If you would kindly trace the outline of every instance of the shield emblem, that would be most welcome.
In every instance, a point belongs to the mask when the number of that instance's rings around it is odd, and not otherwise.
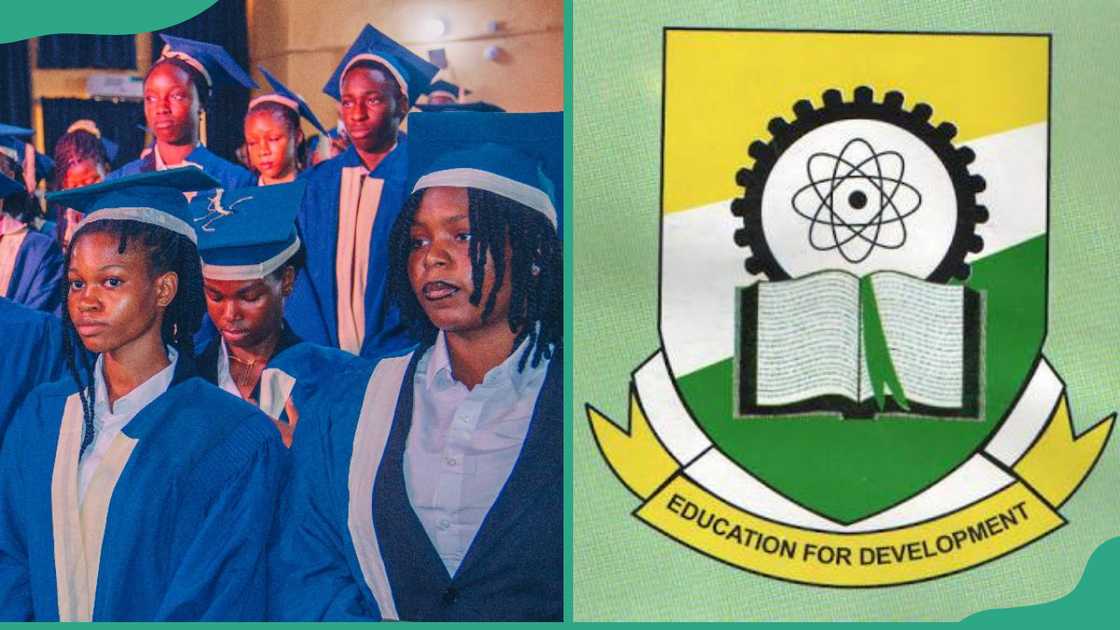
[[[995,560],[1066,524],[1058,510],[1091,471],[1111,433],[1113,416],[1075,437],[1062,381],[1040,352],[1046,334],[1050,40],[1048,36],[665,29],[659,327],[662,347],[634,371],[627,429],[588,405],[589,423],[604,458],[621,482],[643,501],[634,516],[684,545],[736,567],[785,580],[842,587],[885,586],[936,578]]]
[[[921,494],[966,464],[1004,421],[1036,369],[1046,329],[1049,42],[1048,36],[679,30],[668,29],[665,39],[660,325],[665,361],[688,415],[722,455],[724,485],[755,483],[817,517],[844,526],[866,521]]]

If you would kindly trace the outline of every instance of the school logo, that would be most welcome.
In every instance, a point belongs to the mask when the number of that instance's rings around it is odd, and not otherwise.
[[[642,500],[634,516],[687,546],[733,566],[789,581],[844,587],[884,586],[925,580],[965,570],[1017,550],[1066,524],[1059,510],[1090,472],[1108,440],[1114,415],[1075,437],[1063,383],[1042,352],[1047,325],[1049,80],[1049,36],[685,30],[667,29],[664,41],[660,319],[661,348],[633,372],[628,429],[588,405],[588,418],[602,454],[619,479]]]

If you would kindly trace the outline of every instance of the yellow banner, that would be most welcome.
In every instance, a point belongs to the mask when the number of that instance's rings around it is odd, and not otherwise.
[[[631,395],[629,433],[589,406],[588,417],[599,447],[615,473],[645,503],[635,512],[638,518],[681,543],[736,567],[782,579],[819,585],[850,587],[881,586],[919,581],[953,573],[987,562],[1028,544],[1065,524],[1056,509],[1069,497],[1095,464],[1110,434],[1115,414],[1075,438],[1064,394],[1038,439],[1012,469],[1018,480],[993,495],[930,520],[897,529],[863,533],[822,532],[772,521],[730,504],[692,481],[665,449],[650,426],[635,392]]]

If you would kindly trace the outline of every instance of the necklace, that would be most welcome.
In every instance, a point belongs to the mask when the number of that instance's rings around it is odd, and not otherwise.
[[[230,366],[230,376],[239,390],[243,392],[247,391],[251,393],[259,376],[254,369],[259,359],[254,359],[249,361],[239,358],[230,353],[229,357],[231,361]]]

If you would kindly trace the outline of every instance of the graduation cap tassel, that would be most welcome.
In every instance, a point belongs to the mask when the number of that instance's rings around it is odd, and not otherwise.
[[[205,147],[207,144],[207,136],[206,113],[204,110],[200,110],[199,115],[199,140]]]

